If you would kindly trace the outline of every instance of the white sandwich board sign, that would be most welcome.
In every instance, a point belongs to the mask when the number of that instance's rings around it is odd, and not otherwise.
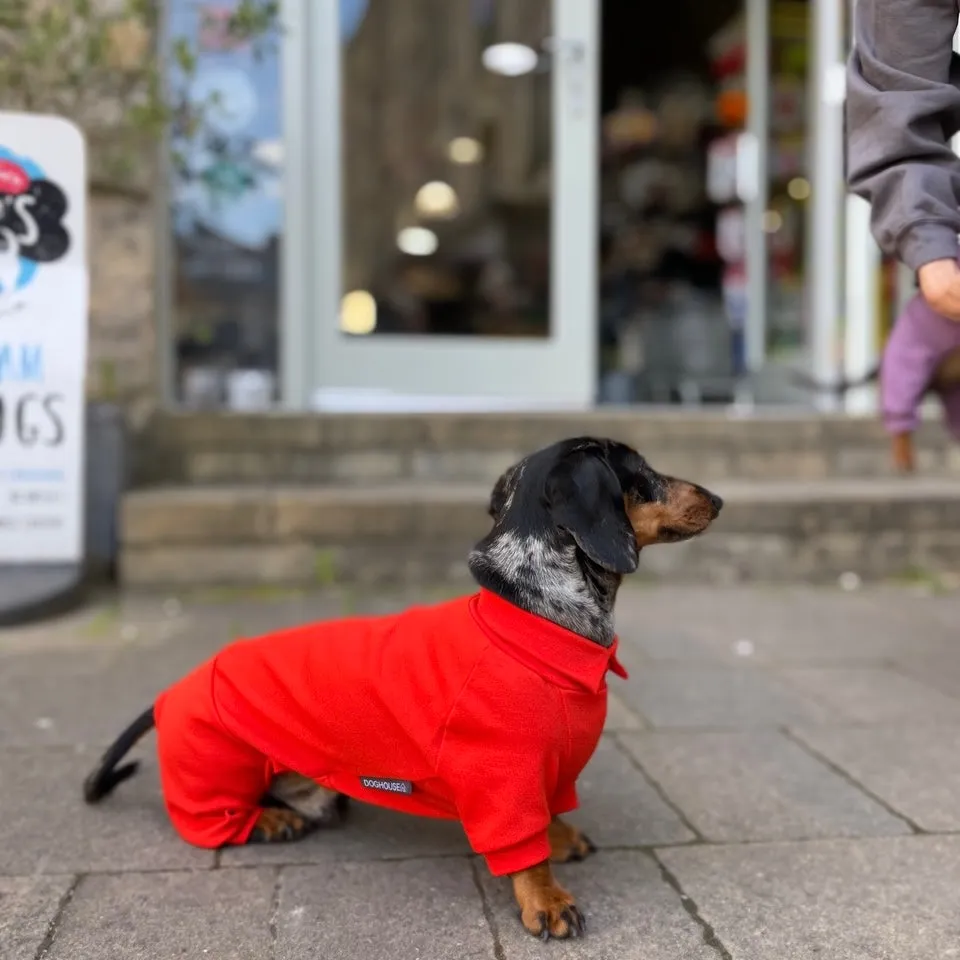
[[[85,387],[88,329],[88,286],[86,240],[86,154],[83,136],[73,123],[58,117],[0,112],[0,565],[9,566],[81,565],[84,558],[84,461]]]

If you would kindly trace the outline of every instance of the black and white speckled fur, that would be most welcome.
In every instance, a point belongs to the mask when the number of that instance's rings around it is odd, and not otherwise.
[[[661,510],[669,503],[673,487],[681,484],[709,504],[702,520],[664,532],[660,542],[676,542],[697,534],[718,514],[723,501],[702,488],[658,474],[639,453],[624,444],[601,438],[582,437],[559,442],[532,454],[507,470],[494,487],[488,509],[495,525],[469,555],[469,568],[478,583],[519,607],[608,647],[615,637],[613,606],[624,574],[635,571],[643,543],[638,540],[626,504],[655,505]]]

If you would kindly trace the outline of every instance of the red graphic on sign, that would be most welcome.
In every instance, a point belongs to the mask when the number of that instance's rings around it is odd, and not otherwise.
[[[16,195],[24,193],[30,187],[30,177],[18,164],[6,159],[0,159],[0,194]]]

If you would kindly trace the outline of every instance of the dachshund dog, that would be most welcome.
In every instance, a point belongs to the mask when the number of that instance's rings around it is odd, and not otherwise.
[[[943,408],[945,425],[954,438],[960,442],[960,324],[934,312],[918,292],[910,299],[897,319],[883,352],[881,363],[861,378],[843,381],[830,387],[820,385],[803,376],[797,378],[801,385],[841,396],[850,390],[880,380],[881,416],[891,440],[891,457],[894,468],[901,473],[912,473],[915,469],[914,433],[919,425],[919,407],[929,392],[938,395]]]
[[[695,484],[658,474],[633,448],[611,440],[586,437],[558,442],[508,468],[494,486],[488,507],[493,527],[469,554],[469,566],[480,591],[467,597],[388,615],[315,623],[231,644],[169,688],[109,748],[84,783],[84,799],[94,804],[136,771],[137,763],[117,764],[139,738],[156,726],[161,784],[167,811],[180,837],[201,847],[297,839],[313,829],[339,823],[348,797],[409,813],[460,820],[472,846],[496,876],[510,876],[523,927],[543,939],[579,936],[585,923],[573,897],[555,881],[550,863],[582,859],[595,849],[587,837],[559,817],[577,807],[575,783],[599,741],[606,713],[608,670],[626,676],[616,657],[613,607],[623,576],[636,570],[643,547],[684,541],[705,531],[722,509],[720,498]]]

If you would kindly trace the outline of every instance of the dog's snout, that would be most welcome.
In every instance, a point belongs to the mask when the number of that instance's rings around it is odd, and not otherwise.
[[[722,498],[712,493],[708,493],[708,498],[714,513],[714,519],[718,516],[723,507],[723,502]]]

